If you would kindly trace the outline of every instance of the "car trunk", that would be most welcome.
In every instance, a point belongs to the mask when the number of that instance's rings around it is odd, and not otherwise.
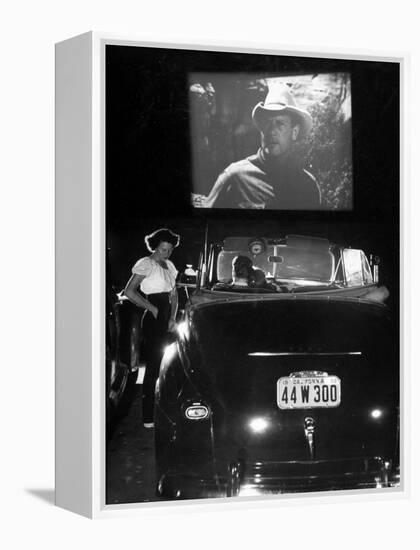
[[[192,349],[199,380],[208,379],[200,389],[208,399],[213,412],[214,449],[218,457],[238,459],[246,463],[270,462],[327,461],[379,456],[391,458],[395,450],[395,433],[398,398],[398,336],[393,333],[384,307],[355,301],[330,300],[297,298],[293,300],[271,300],[214,304],[198,309],[193,315]]]

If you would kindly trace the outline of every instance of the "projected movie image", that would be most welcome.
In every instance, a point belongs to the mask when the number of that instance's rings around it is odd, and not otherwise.
[[[219,73],[192,73],[189,80],[193,177],[192,205],[197,208],[289,210],[352,210],[353,202],[351,80],[350,73],[287,75],[263,77],[257,74]]]

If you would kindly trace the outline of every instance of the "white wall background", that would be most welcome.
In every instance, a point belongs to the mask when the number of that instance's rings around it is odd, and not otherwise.
[[[53,227],[54,137],[54,43],[89,30],[105,31],[132,38],[203,43],[207,40],[276,44],[278,48],[300,46],[308,50],[319,48],[369,52],[411,53],[409,120],[411,124],[406,147],[411,149],[411,185],[404,215],[406,243],[411,234],[412,247],[406,246],[406,287],[418,268],[417,210],[418,204],[418,170],[415,165],[419,144],[419,79],[420,63],[418,19],[414,2],[353,1],[344,5],[336,0],[287,2],[267,0],[263,2],[215,0],[204,1],[80,0],[17,0],[3,4],[0,17],[1,64],[0,107],[1,163],[0,231],[2,308],[1,313],[1,402],[0,500],[2,519],[1,539],[3,548],[59,549],[76,548],[193,548],[205,549],[231,546],[243,548],[383,548],[414,548],[418,543],[419,475],[415,470],[419,462],[419,405],[414,392],[419,386],[416,357],[407,353],[408,381],[414,390],[410,408],[412,421],[411,443],[412,485],[411,497],[400,500],[345,500],[333,505],[299,502],[289,506],[276,505],[229,509],[159,509],[140,516],[93,522],[52,506],[54,471],[54,362],[54,240]],[[409,302],[414,313],[419,293],[412,287]],[[410,336],[416,344],[418,327],[413,325]]]

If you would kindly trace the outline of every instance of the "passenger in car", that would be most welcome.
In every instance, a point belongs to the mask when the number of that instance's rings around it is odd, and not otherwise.
[[[249,286],[252,288],[266,290],[272,292],[277,292],[278,290],[277,286],[268,282],[266,278],[265,274],[263,270],[257,268],[253,268],[249,282]]]
[[[260,269],[253,268],[252,261],[248,256],[238,255],[232,260],[232,281],[229,283],[218,283],[214,285],[213,290],[254,293],[276,292],[277,288],[266,281],[264,272]]]

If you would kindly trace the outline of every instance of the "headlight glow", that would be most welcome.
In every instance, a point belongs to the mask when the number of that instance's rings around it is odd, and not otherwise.
[[[264,418],[258,417],[260,418],[255,418],[250,421],[249,425],[252,430],[256,433],[261,433],[265,431],[268,427],[269,426],[269,422]]]
[[[261,493],[259,489],[251,485],[245,485],[240,488],[239,496],[256,496],[261,495]]]
[[[172,343],[164,348],[163,359],[167,364],[167,362],[172,360],[174,357],[176,353],[177,347],[176,348],[176,343]]]
[[[383,413],[383,411],[379,409],[373,409],[370,413],[371,417],[375,419],[378,419],[382,417]]]
[[[188,325],[187,321],[182,321],[177,325],[176,329],[180,337],[184,339],[187,338],[188,338]]]

